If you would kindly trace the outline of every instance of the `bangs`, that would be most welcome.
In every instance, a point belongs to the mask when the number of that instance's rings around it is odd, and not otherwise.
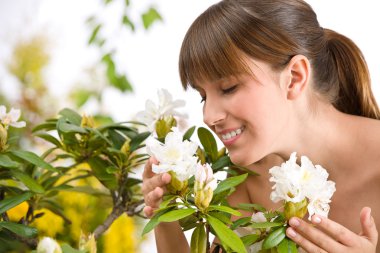
[[[223,12],[218,5],[213,5],[196,19],[188,31],[185,37],[181,48],[179,60],[179,71],[182,85],[185,90],[190,86],[194,88],[197,83],[207,81],[216,81],[223,78],[244,74],[252,74],[247,62],[244,61],[244,54],[233,42],[229,35],[224,28],[230,26],[228,20],[216,16],[216,13]]]

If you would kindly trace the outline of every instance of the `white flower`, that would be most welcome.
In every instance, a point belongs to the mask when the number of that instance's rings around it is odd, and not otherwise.
[[[19,119],[21,115],[21,113],[19,109],[10,108],[12,109],[8,112],[10,113],[6,113],[6,107],[3,105],[1,105],[0,108],[0,118],[1,122],[5,127],[6,129],[8,126],[12,126],[18,128],[25,127],[26,123],[23,121],[17,122],[18,118]]]
[[[200,187],[201,189],[206,190],[211,189],[211,191],[214,191],[216,189],[217,185],[217,180],[218,179],[214,178],[213,171],[211,167],[208,163],[204,165],[198,163],[197,169],[195,174],[195,178],[196,182]]]
[[[146,142],[147,152],[155,157],[159,161],[158,165],[152,165],[152,171],[156,173],[160,173],[172,171],[176,173],[177,178],[181,181],[187,180],[187,179],[195,174],[197,166],[197,159],[194,155],[198,147],[198,145],[194,143],[187,140],[183,141],[183,137],[177,128],[173,127],[171,132],[167,134],[164,144],[160,142],[153,137],[149,137]]]
[[[138,112],[136,116],[137,120],[147,125],[149,129],[149,131],[154,132],[156,122],[160,119],[165,116],[172,116],[185,117],[187,116],[176,111],[176,108],[181,107],[185,105],[185,100],[173,100],[172,95],[165,89],[161,89],[157,91],[159,100],[157,105],[151,100],[147,100],[145,106],[145,111]]]
[[[61,247],[59,245],[55,240],[49,237],[44,237],[43,239],[39,241],[37,248],[37,253],[62,253]]]
[[[270,197],[272,201],[277,202],[283,200],[287,202],[299,203],[306,198],[308,201],[309,220],[313,214],[319,214],[324,216],[328,215],[330,199],[335,191],[335,183],[327,180],[329,174],[327,172],[322,166],[318,165],[314,166],[310,160],[305,156],[301,156],[301,167],[296,162],[297,158],[295,152],[291,154],[290,159],[280,166],[276,166],[270,169],[269,171],[272,176],[269,181],[275,183]]]

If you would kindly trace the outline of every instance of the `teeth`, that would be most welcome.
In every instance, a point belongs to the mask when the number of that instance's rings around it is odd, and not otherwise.
[[[226,134],[222,135],[222,139],[225,140],[231,139],[231,138],[241,134],[243,132],[244,128],[243,126],[242,128],[240,128],[236,130],[230,132]]]

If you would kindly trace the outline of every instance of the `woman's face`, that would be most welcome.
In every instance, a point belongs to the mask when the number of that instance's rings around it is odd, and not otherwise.
[[[196,87],[204,101],[203,113],[204,121],[216,134],[224,144],[228,150],[232,161],[236,164],[246,166],[258,161],[267,155],[276,152],[281,144],[281,136],[286,134],[286,130],[288,118],[288,107],[286,89],[280,87],[286,87],[287,78],[283,72],[274,72],[267,63],[255,61],[248,63],[255,77],[246,74],[238,77],[227,78],[214,82],[204,82]]]

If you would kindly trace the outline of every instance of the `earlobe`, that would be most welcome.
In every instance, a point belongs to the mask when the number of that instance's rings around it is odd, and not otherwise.
[[[295,55],[290,61],[287,66],[286,70],[290,76],[288,80],[287,89],[287,97],[290,101],[296,99],[302,95],[309,81],[310,71],[310,62],[305,56],[301,55]]]

